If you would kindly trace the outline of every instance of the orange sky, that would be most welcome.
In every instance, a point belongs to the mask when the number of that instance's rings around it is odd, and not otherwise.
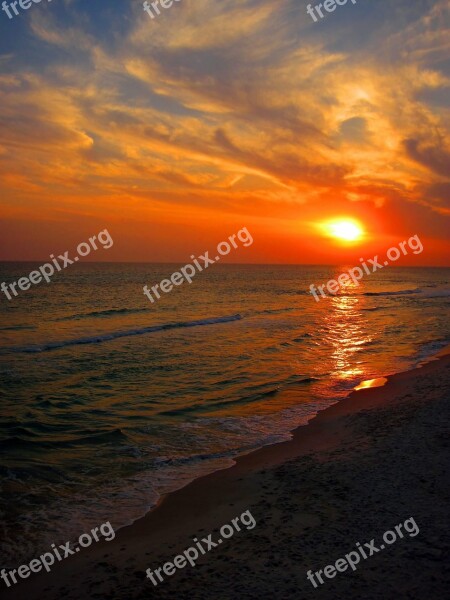
[[[449,195],[450,187],[449,108],[448,37],[442,27],[448,12],[445,1],[418,1],[413,10],[410,1],[400,0],[394,4],[362,2],[343,7],[317,24],[306,15],[304,2],[184,0],[153,21],[141,10],[141,4],[125,0],[89,8],[81,1],[36,6],[18,20],[1,19],[0,74],[0,173],[1,187],[0,260],[45,260],[49,254],[69,250],[106,227],[115,241],[111,250],[90,255],[89,260],[179,262],[208,249],[245,226],[252,233],[254,245],[230,255],[229,262],[310,263],[338,263],[373,257],[417,233],[424,244],[423,254],[403,257],[398,265],[449,265]],[[367,235],[362,243],[347,245],[321,237],[315,224],[337,217],[356,218],[362,223]]]

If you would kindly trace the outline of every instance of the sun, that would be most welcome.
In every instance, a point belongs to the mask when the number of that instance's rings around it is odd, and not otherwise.
[[[340,220],[329,224],[329,228],[330,234],[334,237],[348,241],[354,241],[358,239],[362,236],[362,231],[360,227],[354,222],[346,220]]]
[[[338,219],[330,221],[323,224],[322,228],[327,236],[332,237],[347,242],[354,242],[358,241],[363,237],[364,233],[362,226],[356,221],[352,219]]]

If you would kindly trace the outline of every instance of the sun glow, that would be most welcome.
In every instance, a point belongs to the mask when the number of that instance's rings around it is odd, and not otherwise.
[[[337,219],[339,220],[329,221],[322,226],[327,236],[328,236],[349,242],[354,242],[360,240],[363,236],[364,232],[358,221],[347,219]]]

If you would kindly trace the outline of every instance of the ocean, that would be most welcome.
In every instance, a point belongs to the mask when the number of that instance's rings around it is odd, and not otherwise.
[[[35,285],[9,302],[2,293],[0,331],[1,567],[16,567],[47,551],[50,543],[64,543],[109,520],[116,530],[144,515],[165,494],[199,476],[231,465],[236,456],[271,443],[290,439],[292,430],[312,418],[320,410],[342,398],[361,381],[410,369],[449,343],[448,307],[450,268],[387,268],[364,278],[359,286],[349,286],[342,294],[316,302],[309,293],[309,284],[321,285],[349,268],[344,266],[215,265],[151,304],[141,290],[170,276],[180,265],[79,263],[55,275],[51,283]],[[14,281],[38,267],[38,263],[0,263],[1,281]]]

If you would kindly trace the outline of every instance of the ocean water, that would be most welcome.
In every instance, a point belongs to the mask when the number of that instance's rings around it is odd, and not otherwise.
[[[308,292],[310,284],[322,284],[346,270],[346,265],[332,267],[216,265],[197,275],[191,285],[184,283],[152,305],[141,292],[143,284],[153,285],[180,268],[169,264],[85,264],[74,265],[54,276],[52,283],[37,285],[8,302],[2,293],[0,332],[0,476],[1,567],[21,565],[45,551],[51,543],[63,543],[108,520],[118,529],[144,514],[166,493],[205,473],[231,465],[233,457],[274,442],[289,439],[292,429],[307,422],[317,411],[339,400],[361,381],[411,368],[449,343],[448,305],[450,269],[412,268],[389,268],[366,277],[359,286],[349,285],[340,295],[316,302]],[[35,263],[1,263],[0,281],[14,281],[39,266]]]

